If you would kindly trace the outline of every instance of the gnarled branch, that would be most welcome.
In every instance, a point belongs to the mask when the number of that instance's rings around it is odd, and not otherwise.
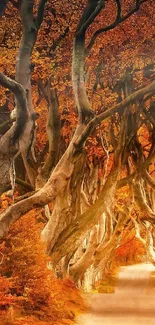
[[[117,0],[117,13],[116,20],[111,24],[107,26],[96,31],[93,35],[89,44],[87,48],[87,52],[89,52],[93,46],[98,36],[102,33],[106,32],[115,28],[115,27],[129,18],[135,13],[139,10],[141,4],[149,0],[136,1],[136,4],[134,8],[128,13],[122,17],[121,16],[121,10],[119,1]]]
[[[96,126],[113,114],[118,111],[122,111],[123,110],[130,104],[134,103],[134,102],[139,100],[148,93],[155,94],[155,82],[154,80],[151,84],[133,93],[121,102],[108,109],[102,113],[95,117],[88,123],[80,137],[77,140],[75,144],[77,146],[81,147],[86,140],[88,136],[92,133]]]

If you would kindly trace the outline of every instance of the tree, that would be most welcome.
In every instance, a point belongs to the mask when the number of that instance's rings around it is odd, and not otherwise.
[[[16,155],[20,153],[25,167],[24,182],[17,181],[27,187],[31,186],[35,192],[28,194],[2,212],[0,219],[0,234],[1,238],[7,233],[10,226],[23,215],[34,208],[45,206],[47,223],[42,233],[42,238],[47,242],[47,251],[52,257],[53,270],[59,268],[64,277],[67,271],[76,282],[83,280],[87,268],[93,267],[95,276],[98,274],[103,277],[105,267],[119,244],[124,230],[132,220],[137,231],[136,211],[138,211],[138,221],[139,227],[146,227],[147,239],[152,247],[152,231],[149,223],[154,223],[153,197],[154,189],[154,179],[151,175],[154,158],[154,131],[153,98],[155,91],[154,70],[152,69],[153,59],[148,52],[148,43],[153,41],[153,33],[149,38],[147,32],[151,22],[150,16],[153,12],[154,5],[153,1],[140,0],[133,3],[122,4],[118,1],[93,1],[83,2],[78,8],[82,13],[76,26],[72,26],[70,36],[75,30],[73,47],[72,68],[72,82],[74,95],[78,116],[76,116],[71,107],[73,103],[72,99],[67,100],[71,93],[66,66],[61,66],[63,57],[71,58],[71,51],[63,53],[64,47],[59,46],[69,32],[67,27],[52,44],[49,49],[44,50],[45,60],[48,66],[49,58],[53,67],[52,73],[48,77],[48,72],[44,70],[46,80],[41,80],[38,70],[35,75],[35,84],[31,86],[31,68],[35,68],[30,58],[35,45],[38,46],[38,53],[34,51],[34,59],[37,63],[36,58],[43,44],[37,45],[37,36],[40,40],[45,37],[44,31],[39,35],[39,29],[43,20],[43,14],[45,2],[40,0],[39,4],[32,1],[27,2],[23,0],[20,11],[23,29],[23,34],[17,59],[15,82],[0,74],[0,84],[8,88],[16,95],[17,111],[16,120],[11,129],[1,136],[0,151],[4,158],[4,138],[6,152],[12,151],[8,165],[9,172]],[[48,144],[37,158],[38,170],[34,167],[33,149],[36,130],[36,119],[38,115],[34,113],[32,101],[37,86],[39,97],[36,102],[44,101],[48,108],[48,119],[47,126]],[[47,5],[45,12],[52,13],[53,19],[59,21],[60,5],[52,3]],[[66,0],[66,20],[73,13],[74,5]],[[119,31],[120,25],[122,30],[128,27],[129,35],[133,35],[131,44]],[[25,107],[24,112],[20,116],[20,99],[15,88],[20,90]],[[121,201],[119,191],[121,188],[125,188],[128,197]],[[7,181],[3,180],[3,193],[11,182],[7,171]],[[45,14],[44,24],[47,32],[51,28],[51,24]],[[19,132],[15,131],[20,124],[19,115],[24,121]],[[116,59],[109,64],[110,50]],[[143,32],[141,42],[138,34],[141,24]],[[66,91],[66,95],[60,95],[62,85]],[[139,42],[138,50],[131,47]],[[148,12],[148,17],[143,17],[144,10]],[[145,51],[139,57],[137,51]],[[12,148],[12,137],[16,152]],[[111,37],[108,31],[114,32]],[[101,25],[105,20],[105,28]],[[104,37],[98,41],[100,35]],[[66,150],[62,149],[64,143]],[[101,75],[105,73],[105,78]]]

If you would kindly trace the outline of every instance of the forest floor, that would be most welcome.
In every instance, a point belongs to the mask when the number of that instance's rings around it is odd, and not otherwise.
[[[80,316],[77,320],[78,325],[137,325],[155,325],[155,267],[151,264],[139,264],[130,266],[120,267],[117,278],[115,289],[113,293],[106,294],[104,293],[95,293],[88,296],[88,302],[90,306],[88,313]]]

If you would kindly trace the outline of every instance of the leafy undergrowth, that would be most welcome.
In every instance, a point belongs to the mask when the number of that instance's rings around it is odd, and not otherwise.
[[[139,240],[139,239],[135,237],[135,230],[133,229],[130,230],[132,231],[124,230],[120,243],[118,247],[115,251],[113,259],[113,264],[118,267],[122,265],[122,266],[126,265],[130,265],[144,262],[146,259],[146,252],[144,246]]]
[[[101,293],[114,293],[115,291],[115,287],[117,279],[116,277],[116,273],[114,273],[108,272],[110,273],[106,274],[103,280],[97,282],[96,285],[96,292]]]
[[[40,238],[40,235],[43,225],[37,215],[38,211],[34,210],[33,212],[29,213],[15,223],[6,237],[4,241],[0,243],[0,253],[2,258],[0,266],[0,325],[69,325],[73,324],[75,318],[78,313],[84,309],[83,301],[79,291],[74,284],[68,279],[62,280],[55,277],[51,270],[47,267],[49,260],[45,253],[45,248]]]

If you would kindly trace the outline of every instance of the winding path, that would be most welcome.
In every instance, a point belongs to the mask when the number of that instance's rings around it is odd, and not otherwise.
[[[114,294],[92,294],[90,300],[91,307],[91,311],[87,314],[80,316],[77,321],[77,325],[155,325],[155,290],[154,292],[150,290],[148,285],[151,272],[155,271],[155,267],[150,264],[139,264],[141,265],[136,265],[124,267],[121,267],[118,275],[118,279]]]

